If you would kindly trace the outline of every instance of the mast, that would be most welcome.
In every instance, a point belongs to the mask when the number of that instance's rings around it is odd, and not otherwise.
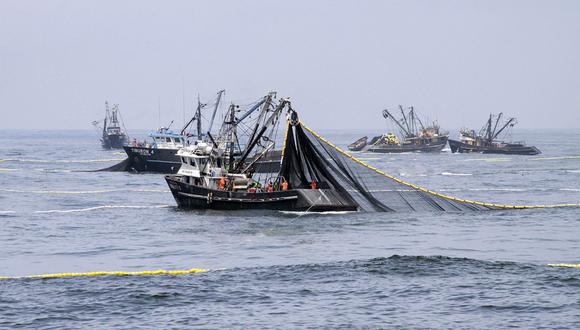
[[[240,158],[238,162],[234,171],[238,171],[242,166],[244,162],[254,148],[260,140],[270,125],[275,125],[277,122],[277,120],[285,106],[291,102],[286,99],[282,99],[276,109],[264,123],[258,134],[250,139],[250,142],[246,148],[243,154]],[[273,93],[269,93],[268,97],[271,98],[272,94]],[[256,130],[259,126],[259,122],[256,128]],[[264,108],[267,109],[268,105]]]
[[[202,130],[201,113],[202,103],[200,102],[199,93],[198,96],[198,105],[196,111],[195,117],[197,120],[197,130],[198,140],[200,140],[201,141],[203,139]]]
[[[499,130],[497,133],[495,133],[493,137],[494,139],[497,138],[502,131],[510,125],[515,122],[516,119],[514,118],[510,118]]]
[[[405,126],[406,126],[408,131],[410,131],[411,130],[408,123],[405,113],[403,109],[402,105],[399,105],[399,108],[403,118]]]
[[[262,110],[259,116],[251,135],[248,141],[253,141],[254,138],[258,130],[260,123],[261,119],[268,110],[270,106],[272,98],[276,95],[276,92],[270,92],[264,99],[255,106],[256,110],[259,105],[263,104]],[[243,118],[238,119],[238,122],[240,122],[245,118],[246,118],[248,114],[245,115],[241,117]],[[255,111],[251,109],[247,112],[252,112]]]
[[[117,116],[118,106],[118,104],[114,104],[112,109],[111,112],[111,124],[115,126],[113,127],[119,127],[119,124]]]
[[[415,117],[417,121],[418,121],[420,125],[422,130],[425,130],[425,128],[419,116],[416,116],[414,115],[414,119]],[[414,108],[413,106],[410,106],[411,111],[413,111],[413,115],[414,113],[415,115]]]
[[[406,136],[410,134],[408,130],[406,130],[404,126],[387,110],[389,109],[385,109],[384,111],[383,109],[383,117],[385,118],[389,118],[396,123],[401,130],[406,134]]]
[[[217,111],[221,100],[222,94],[226,93],[225,92],[225,90],[220,90],[217,94],[217,98],[216,102],[211,118],[208,129],[208,132],[210,132],[212,128],[215,117]]]
[[[236,127],[235,118],[235,110],[237,106],[236,105],[232,103],[229,110],[229,121],[225,123],[230,125],[230,129],[228,131],[228,141],[227,139],[228,147],[229,151],[228,168],[232,168],[234,161],[234,149],[235,145],[234,140]]]
[[[196,120],[198,112],[199,114],[202,106],[199,99],[199,95],[198,98],[198,105],[196,111],[196,112],[192,118],[187,122],[181,130],[180,133],[180,135],[184,136],[185,134],[186,129]]]
[[[107,120],[109,115],[109,108],[108,101],[105,101],[105,105],[106,113],[104,121],[103,131],[103,135],[107,134],[106,133],[107,124]]]
[[[492,141],[491,127],[492,119],[492,114],[490,114],[490,116],[487,122],[486,129],[486,137],[487,141],[491,143]]]
[[[416,132],[414,113],[413,109],[411,108],[409,112],[409,116],[411,119],[411,126],[412,130],[411,131],[413,136],[415,136],[417,135]]]
[[[498,126],[500,120],[503,115],[504,114],[500,112],[498,116],[497,117],[492,133],[492,139],[495,139],[496,135],[495,133]]]

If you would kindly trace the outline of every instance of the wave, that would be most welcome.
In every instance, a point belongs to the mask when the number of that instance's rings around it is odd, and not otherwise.
[[[444,188],[440,189],[437,189],[437,191],[457,192],[464,191],[487,191],[491,192],[495,191],[510,192],[519,192],[534,191],[538,191],[538,189],[513,188]]]
[[[580,192],[580,188],[561,188],[557,190],[563,191],[574,192]]]
[[[10,162],[33,163],[97,163],[104,162],[121,161],[125,159],[126,158],[113,158],[109,159],[103,159],[81,160],[53,160],[31,159],[0,159],[0,162]]]
[[[0,188],[0,192],[22,193],[31,194],[40,194],[71,195],[96,194],[104,193],[119,192],[152,192],[167,193],[171,191],[167,189],[108,189],[97,190],[75,191],[71,191],[49,190],[28,190],[8,189]]]
[[[172,205],[101,205],[103,206],[98,206],[80,209],[57,210],[35,211],[33,213],[40,213],[44,214],[51,213],[68,213],[83,212],[87,212],[105,209],[147,209],[168,208]]]
[[[471,176],[474,174],[468,173],[458,173],[446,172],[442,172],[441,175],[448,176]]]
[[[354,213],[358,212],[356,211],[328,211],[320,212],[300,211],[278,211],[283,214],[294,215],[298,215],[298,217],[300,217],[306,215],[336,215]]]
[[[469,159],[461,160],[462,161],[475,161],[492,162],[508,162],[512,160],[513,159],[507,158],[477,158],[473,159]]]
[[[358,157],[358,159],[368,161],[373,161],[382,160],[382,158],[376,157]]]
[[[535,161],[555,160],[576,159],[580,159],[580,156],[575,155],[573,156],[566,156],[548,157],[540,157],[530,158],[530,160]]]
[[[37,171],[53,173],[69,173],[73,172],[72,170],[64,169],[50,169],[40,168],[36,168],[33,170]]]
[[[456,274],[459,270],[461,272],[502,273],[506,272],[520,275],[524,272],[547,271],[553,267],[580,268],[580,265],[572,263],[560,263],[559,261],[552,263],[540,264],[509,261],[498,261],[436,255],[427,256],[419,255],[392,255],[388,257],[380,257],[369,259],[359,259],[347,261],[341,261],[317,264],[303,264],[283,266],[271,266],[266,268],[274,268],[274,273],[279,273],[287,268],[305,275],[309,272],[332,271],[359,271],[377,274],[401,274],[411,277],[434,276],[444,276]],[[575,280],[580,283],[580,277]]]

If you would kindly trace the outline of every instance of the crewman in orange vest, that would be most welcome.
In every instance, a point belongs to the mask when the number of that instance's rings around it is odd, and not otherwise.
[[[268,182],[266,186],[266,191],[268,192],[272,192],[274,191],[273,186],[271,182]]]
[[[311,187],[311,189],[318,189],[318,186],[316,181],[314,180],[313,180],[310,185]]]
[[[225,190],[226,182],[226,181],[225,177],[221,177],[218,183],[218,186],[220,190]]]
[[[283,180],[281,184],[281,190],[283,191],[287,191],[288,189],[288,182],[285,180]]]

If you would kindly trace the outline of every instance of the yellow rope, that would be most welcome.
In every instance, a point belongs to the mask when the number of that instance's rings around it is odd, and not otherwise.
[[[580,264],[571,264],[561,263],[559,264],[549,264],[546,266],[553,267],[558,267],[575,268],[580,268]]]
[[[408,182],[403,181],[380,170],[367,164],[344,151],[309,128],[301,121],[302,128],[303,127],[312,134],[319,139],[345,156],[361,165],[394,181],[420,191],[446,199],[458,202],[503,209],[523,209],[546,208],[571,207],[580,207],[580,203],[570,204],[539,205],[509,205],[480,202],[462,199],[446,195],[424,188],[420,187]]]
[[[69,277],[86,277],[109,276],[129,276],[152,275],[183,275],[188,274],[206,272],[210,270],[205,269],[191,268],[193,269],[181,270],[165,270],[161,269],[157,270],[141,271],[106,271],[90,272],[68,273],[43,274],[37,275],[32,275],[16,277],[0,277],[0,280],[17,279],[39,278],[44,279],[56,278]]]

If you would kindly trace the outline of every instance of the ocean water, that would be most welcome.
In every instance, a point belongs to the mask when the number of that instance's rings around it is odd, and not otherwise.
[[[454,213],[358,213],[316,214],[261,212],[184,211],[177,209],[162,175],[101,172],[89,172],[123,160],[122,152],[102,150],[94,131],[0,131],[0,276],[21,276],[50,273],[205,268],[210,272],[172,276],[112,276],[73,278],[0,280],[0,328],[99,328],[142,329],[161,328],[439,328],[580,328],[580,269],[548,267],[550,263],[580,263],[580,209],[571,208]],[[386,155],[357,153],[366,162],[407,181],[454,196],[495,203],[540,204],[580,203],[580,131],[526,131],[521,129],[519,137],[543,150],[539,156],[468,155],[451,153]],[[343,147],[368,132],[321,131],[325,137]]]

